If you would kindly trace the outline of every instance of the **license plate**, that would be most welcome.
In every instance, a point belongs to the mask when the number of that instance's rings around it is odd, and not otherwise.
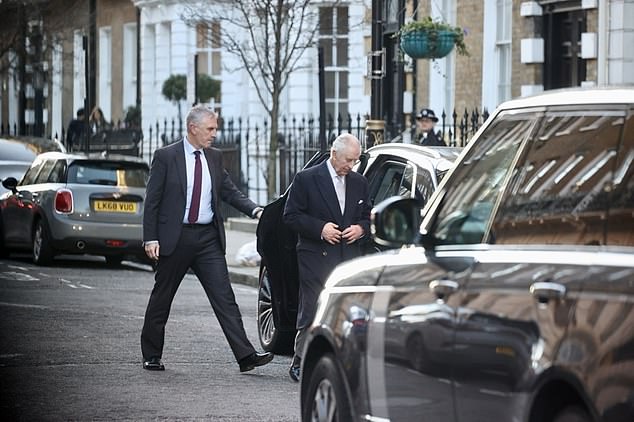
[[[125,202],[107,201],[99,200],[94,202],[95,211],[102,212],[128,213],[137,213],[137,203],[133,202]]]

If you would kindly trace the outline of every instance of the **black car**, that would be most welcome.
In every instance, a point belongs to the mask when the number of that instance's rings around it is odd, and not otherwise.
[[[301,412],[303,421],[431,421],[614,422],[634,421],[634,89],[578,89],[551,92],[503,103],[472,139],[423,211],[414,200],[391,198],[372,209],[374,241],[395,249],[345,262],[334,269],[320,297],[316,316],[308,332],[301,370]]]
[[[261,345],[265,350],[282,354],[291,352],[296,331],[296,323],[298,296],[298,274],[295,247],[298,236],[283,223],[282,216],[287,194],[265,207],[257,232],[258,251],[262,258],[260,268],[258,302],[258,329]],[[421,203],[425,203],[458,156],[462,148],[438,147],[424,147],[416,145],[397,143],[389,143],[372,147],[362,154],[360,163],[355,170],[362,173],[368,178],[370,201],[374,204],[393,196],[414,198]],[[307,168],[329,158],[329,153],[315,155],[308,163]],[[369,243],[365,246],[367,252],[375,252],[381,246]]]

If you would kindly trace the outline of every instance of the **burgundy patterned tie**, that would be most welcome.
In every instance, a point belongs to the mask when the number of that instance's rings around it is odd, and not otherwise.
[[[196,222],[198,218],[199,211],[200,205],[201,189],[202,179],[202,167],[200,157],[200,151],[195,151],[194,185],[193,183],[192,197],[189,211],[188,216],[188,220],[191,225]]]

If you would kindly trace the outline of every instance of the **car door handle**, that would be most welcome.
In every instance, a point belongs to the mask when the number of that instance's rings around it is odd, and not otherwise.
[[[429,283],[429,289],[435,294],[438,299],[444,300],[448,298],[452,294],[458,290],[459,285],[457,282],[450,280],[443,279],[441,280],[434,280]]]
[[[540,303],[544,304],[553,299],[558,300],[562,299],[566,293],[566,287],[562,284],[551,282],[534,282],[530,287],[530,292],[538,301]]]

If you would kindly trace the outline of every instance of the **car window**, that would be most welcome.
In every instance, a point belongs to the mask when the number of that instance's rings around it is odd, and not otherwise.
[[[140,163],[117,162],[105,161],[75,161],[68,167],[68,183],[89,184],[136,187],[145,187],[148,176],[148,167]]]
[[[34,184],[40,171],[45,164],[45,160],[38,158],[36,158],[29,169],[25,173],[20,184],[23,185],[29,185]]]
[[[416,175],[416,188],[414,192],[414,197],[422,200],[425,204],[435,189],[433,179],[431,173],[427,169],[423,168],[418,168]]]
[[[530,142],[525,155],[513,171],[513,178],[493,224],[492,231],[496,244],[578,244],[599,245],[605,244],[605,226],[607,219],[608,199],[613,180],[617,150],[623,127],[624,111],[595,110],[589,111],[563,111],[548,112],[542,119]]]
[[[66,160],[56,160],[55,164],[48,177],[47,182],[50,183],[60,183],[64,181],[64,175],[66,168]]]
[[[609,245],[621,245],[634,246],[634,206],[634,111],[630,110],[629,114],[625,122],[621,146],[618,154],[613,186],[609,208],[607,235],[606,243]]]
[[[373,205],[378,203],[387,198],[398,195],[403,196],[407,196],[409,190],[405,187],[403,183],[406,170],[406,164],[391,160],[387,160],[376,167],[372,167],[366,175],[370,182],[369,191],[370,200]],[[410,187],[411,185],[411,173],[410,175]]]
[[[55,164],[55,160],[50,160],[50,159],[45,161],[35,180],[35,184],[47,183],[50,174]]]
[[[457,183],[451,183],[443,196],[443,202],[435,216],[431,232],[435,238],[437,244],[476,244],[484,241],[488,223],[496,203],[505,185],[516,154],[522,143],[530,133],[537,118],[535,113],[505,113],[498,116],[492,124],[487,127],[480,137],[477,144],[472,147],[452,176]]]

